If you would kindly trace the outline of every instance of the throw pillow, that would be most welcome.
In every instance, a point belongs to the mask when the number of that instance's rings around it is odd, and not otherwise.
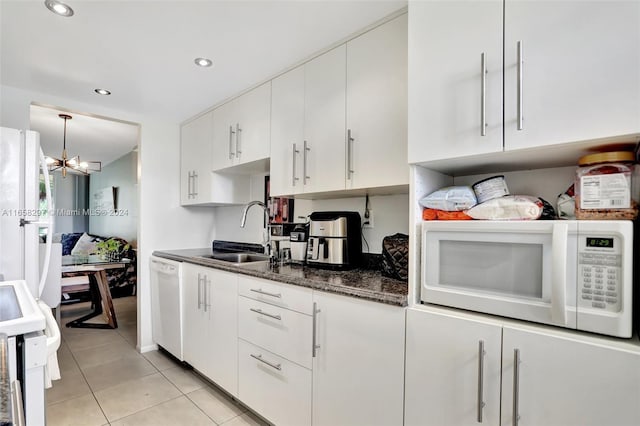
[[[75,247],[71,251],[71,255],[88,255],[94,252],[96,247],[96,242],[94,238],[86,233],[83,233],[76,243]]]
[[[84,233],[67,233],[62,235],[60,241],[62,245],[62,255],[70,255],[73,249],[77,242]]]

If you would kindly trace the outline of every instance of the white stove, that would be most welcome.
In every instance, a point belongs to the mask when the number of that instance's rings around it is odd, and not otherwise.
[[[0,282],[0,332],[10,336],[14,336],[44,330],[46,325],[45,317],[26,285],[25,281],[20,280],[18,281],[12,281]]]
[[[3,383],[10,386],[10,393],[13,401],[10,405],[13,409],[7,409],[7,400],[0,404],[0,418],[11,418],[11,424],[19,424],[38,425],[45,425],[44,369],[48,359],[47,344],[47,338],[44,332],[47,320],[27,286],[24,280],[0,282],[0,335],[6,336],[4,345],[5,359],[9,361],[0,362],[0,376],[4,377]],[[7,390],[3,388],[3,394],[7,396]],[[24,419],[19,418],[23,413]]]

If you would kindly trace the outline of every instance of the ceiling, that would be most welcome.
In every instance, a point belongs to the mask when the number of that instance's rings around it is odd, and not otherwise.
[[[0,0],[0,84],[178,123],[262,81],[405,6],[407,1],[362,0],[234,1],[208,0],[188,1],[62,0],[74,9],[74,16],[67,18],[52,14],[41,0]],[[69,155],[80,155],[81,159],[102,161],[104,165],[130,151],[137,143],[137,127],[72,112],[74,119],[68,122],[67,138]],[[31,128],[40,132],[45,154],[60,157],[62,149],[63,120],[58,117],[60,110],[32,107]],[[215,64],[210,69],[194,66],[195,57],[211,58]],[[104,97],[93,92],[97,88],[109,89],[113,94]]]
[[[43,151],[46,155],[60,159],[62,155],[64,128],[64,120],[57,114],[67,114],[72,116],[72,120],[67,120],[67,130],[66,139],[67,153],[69,157],[79,156],[82,161],[101,161],[104,166],[137,148],[139,132],[139,128],[137,124],[70,112],[65,110],[31,104],[30,111],[30,129],[40,132],[40,142]]]
[[[193,1],[138,1],[62,0],[74,9],[75,15],[68,18],[55,15],[39,0],[0,0],[0,83],[6,85],[143,115],[180,122],[275,74],[405,6],[407,1],[362,0],[288,1],[203,0]],[[196,56],[213,59],[214,67],[198,68],[194,63]],[[111,96],[101,96],[93,92],[97,87],[112,91]]]

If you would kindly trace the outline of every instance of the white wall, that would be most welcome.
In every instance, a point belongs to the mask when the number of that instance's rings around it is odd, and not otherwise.
[[[387,236],[398,232],[408,234],[409,228],[409,195],[404,193],[399,195],[377,196],[370,197],[370,208],[373,212],[374,228],[366,228],[362,231],[369,248],[363,239],[363,252],[382,253],[382,239]],[[252,207],[249,211],[245,228],[240,228],[243,206],[233,206],[231,207],[216,207],[215,217],[216,239],[258,243],[262,242],[263,234],[263,210],[257,207]],[[358,211],[364,222],[365,197],[355,197],[351,198],[345,198],[321,200],[312,200],[296,199],[294,205],[294,222],[305,222],[298,216],[307,217],[311,212],[336,210],[349,211]],[[252,177],[252,199],[264,201],[264,175]]]
[[[138,162],[137,152],[131,152],[102,167],[102,172],[90,174],[89,196],[91,204],[91,197],[97,192],[110,187],[117,187],[116,205],[118,214],[110,215],[90,215],[89,220],[89,230],[92,235],[98,235],[108,237],[116,236],[122,238],[131,243],[133,247],[137,247],[138,199],[138,184],[137,180]],[[96,206],[91,205],[92,210]]]
[[[91,113],[113,118],[139,123],[141,127],[138,168],[139,184],[138,188],[139,204],[138,234],[138,348],[143,351],[152,349],[149,279],[149,258],[153,250],[201,247],[208,246],[214,235],[213,209],[197,208],[184,208],[179,205],[179,160],[179,123],[169,121],[162,117],[151,117],[132,112],[111,109],[103,105],[109,102],[101,98],[97,98],[96,104],[88,104],[69,99],[24,90],[7,86],[0,86],[0,126],[21,129],[29,129],[29,109],[31,101],[84,113]]]
[[[223,206],[214,208],[215,224],[216,233],[214,238],[218,240],[246,242],[249,243],[262,243],[264,236],[264,210],[257,206],[253,206],[248,212],[244,229],[240,225],[244,206]],[[250,187],[251,193],[250,200],[264,201],[264,182],[265,174],[251,175]]]
[[[363,252],[376,253],[382,253],[382,241],[385,236],[399,233],[409,234],[409,194],[399,194],[399,195],[371,196],[369,202],[369,207],[372,212],[374,228],[363,228]],[[330,211],[335,210],[356,211],[360,213],[362,222],[364,223],[365,197],[355,197],[353,198],[345,198],[325,200],[296,200],[294,212],[295,217],[307,215],[314,211]]]

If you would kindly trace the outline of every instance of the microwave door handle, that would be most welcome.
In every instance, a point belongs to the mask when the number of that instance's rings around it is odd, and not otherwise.
[[[551,302],[551,319],[554,324],[563,325],[567,324],[566,289],[567,285],[566,275],[567,271],[567,253],[568,225],[565,223],[557,223],[553,225],[552,240]]]

